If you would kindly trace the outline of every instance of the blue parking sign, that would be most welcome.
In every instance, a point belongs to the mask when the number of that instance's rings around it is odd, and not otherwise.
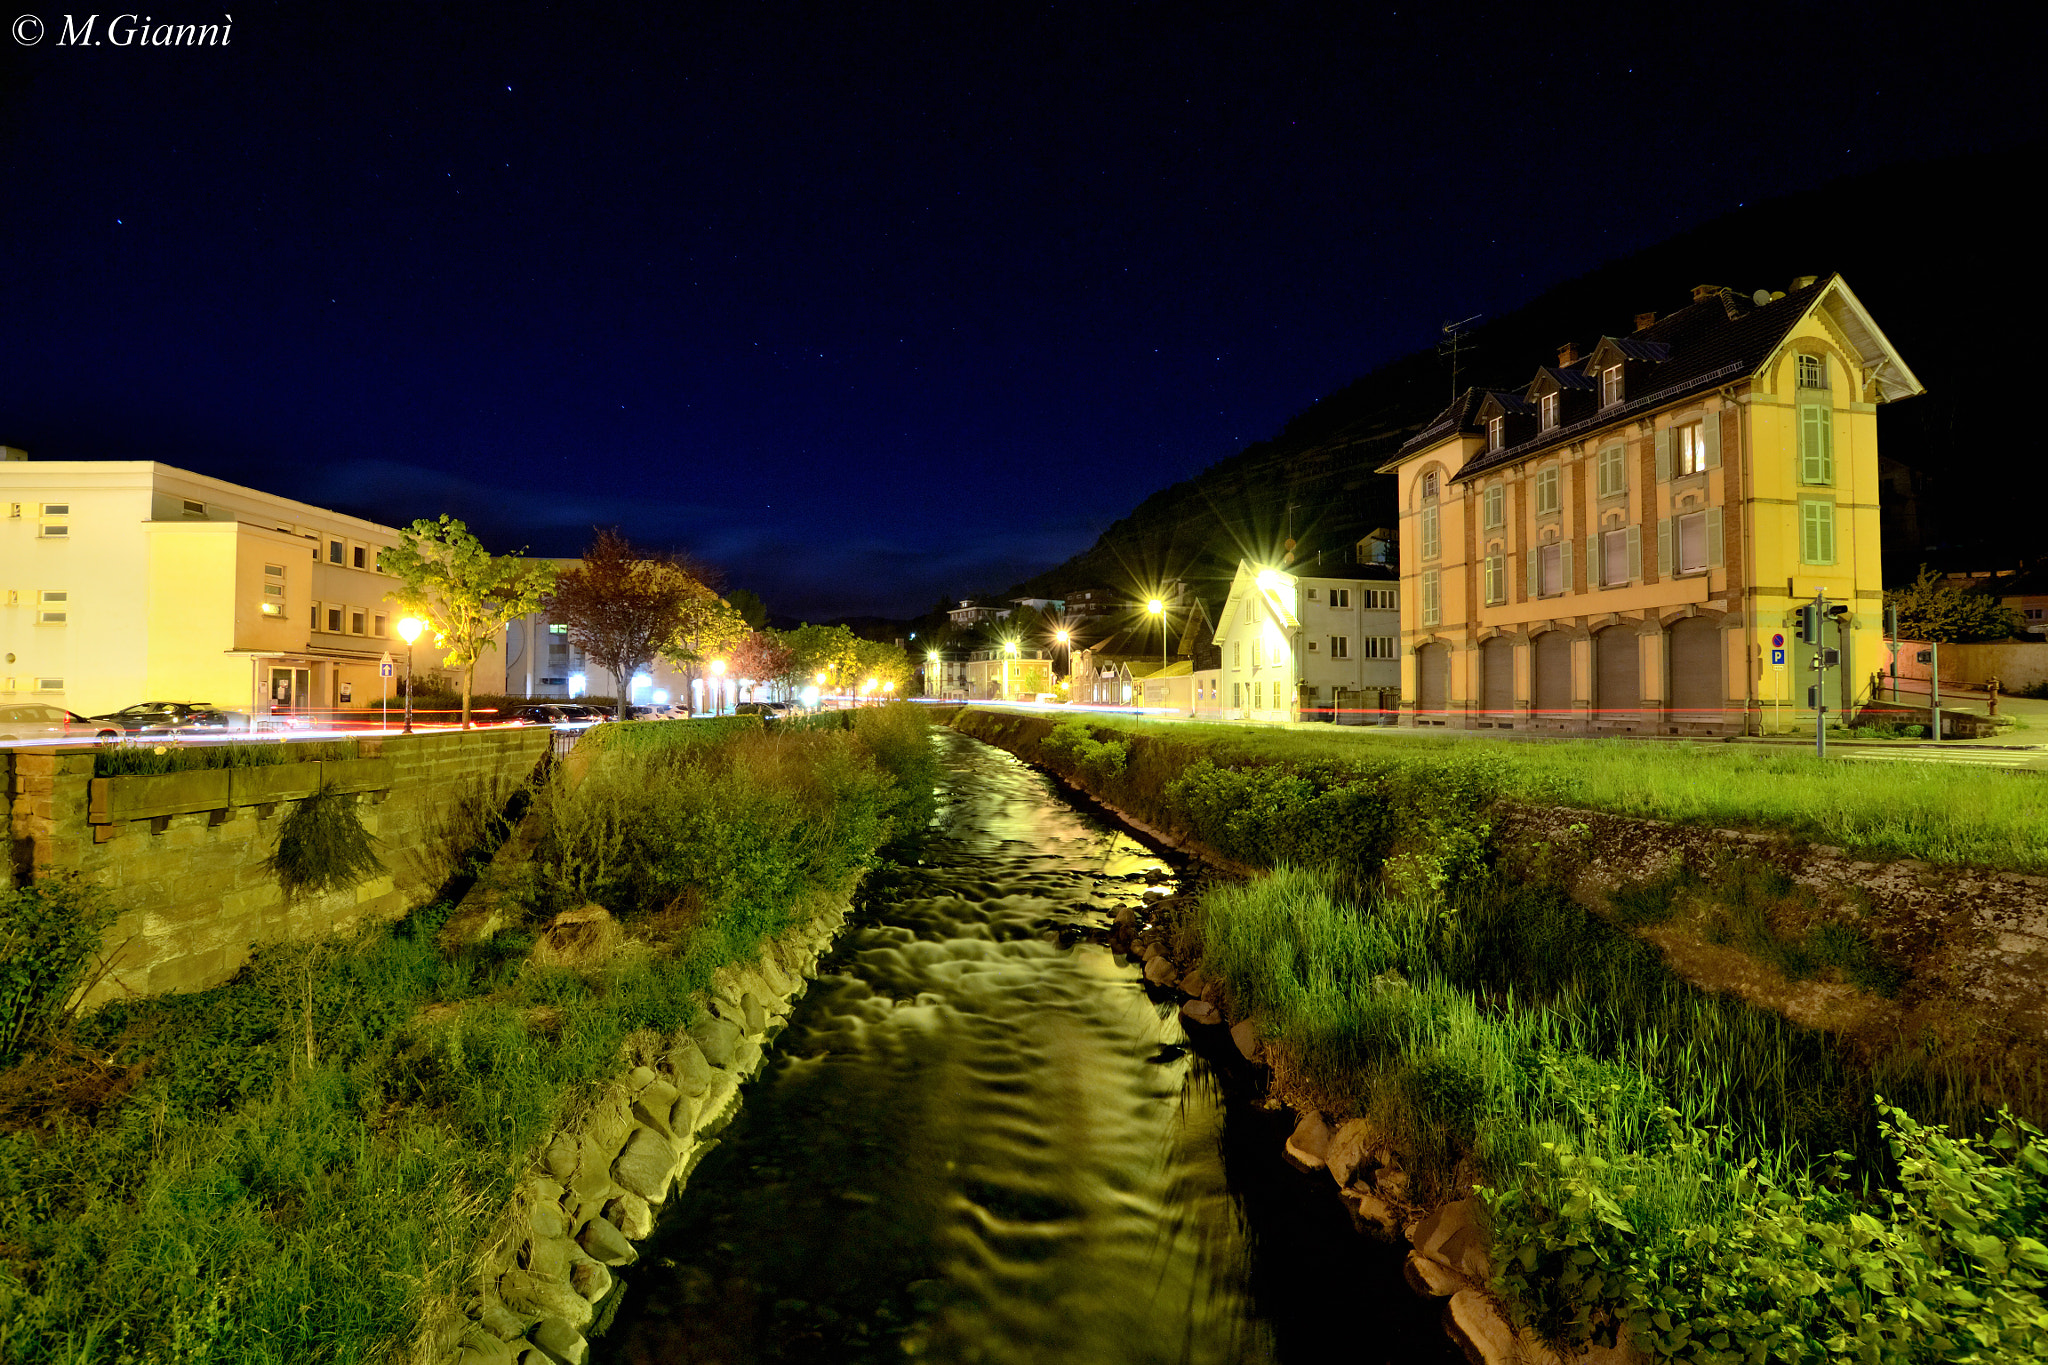
[[[1771,663],[1775,666],[1783,666],[1785,663],[1785,650],[1781,648],[1774,648],[1771,652]]]

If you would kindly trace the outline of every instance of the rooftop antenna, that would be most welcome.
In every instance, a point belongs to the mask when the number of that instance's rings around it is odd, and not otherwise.
[[[1479,314],[1457,322],[1446,322],[1441,328],[1446,338],[1438,347],[1438,354],[1448,356],[1451,361],[1451,398],[1454,403],[1458,395],[1459,354],[1466,334],[1470,328],[1483,314]]]

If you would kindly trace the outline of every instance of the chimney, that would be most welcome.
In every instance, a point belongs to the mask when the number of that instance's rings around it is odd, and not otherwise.
[[[1658,315],[1654,312],[1645,312],[1635,315],[1635,331],[1641,331],[1654,324]]]
[[[1818,277],[1813,275],[1804,275],[1793,278],[1790,287],[1790,291],[1794,292],[1811,287],[1817,282]]]
[[[1558,362],[1560,367],[1567,367],[1577,362],[1580,358],[1574,343],[1568,342],[1558,347]]]
[[[1723,287],[1703,284],[1694,286],[1692,293],[1693,302],[1702,301],[1715,296],[1723,292]]]

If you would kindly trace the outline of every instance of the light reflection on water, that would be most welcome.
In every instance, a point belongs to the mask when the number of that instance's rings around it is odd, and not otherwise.
[[[799,1007],[720,1147],[703,1161],[629,1277],[631,1295],[597,1355],[635,1365],[819,1361],[1064,1362],[1255,1362],[1304,1357],[1258,1308],[1243,1202],[1226,1181],[1226,1107],[1217,1074],[1185,1044],[1177,1013],[1146,998],[1137,972],[1090,943],[1059,947],[1059,927],[1106,923],[1110,911],[1174,880],[1172,870],[1143,847],[1061,802],[1043,777],[996,750],[941,731],[947,766],[941,814],[916,866],[875,878],[832,959]],[[1271,1165],[1277,1138],[1258,1134],[1259,1160]]]

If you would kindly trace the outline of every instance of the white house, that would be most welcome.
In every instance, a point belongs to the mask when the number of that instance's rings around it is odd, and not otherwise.
[[[1222,655],[1217,711],[1225,718],[1261,720],[1334,719],[1344,723],[1373,723],[1397,711],[1400,687],[1398,581],[1392,569],[1373,564],[1323,568],[1314,574],[1241,561],[1214,634]]]

